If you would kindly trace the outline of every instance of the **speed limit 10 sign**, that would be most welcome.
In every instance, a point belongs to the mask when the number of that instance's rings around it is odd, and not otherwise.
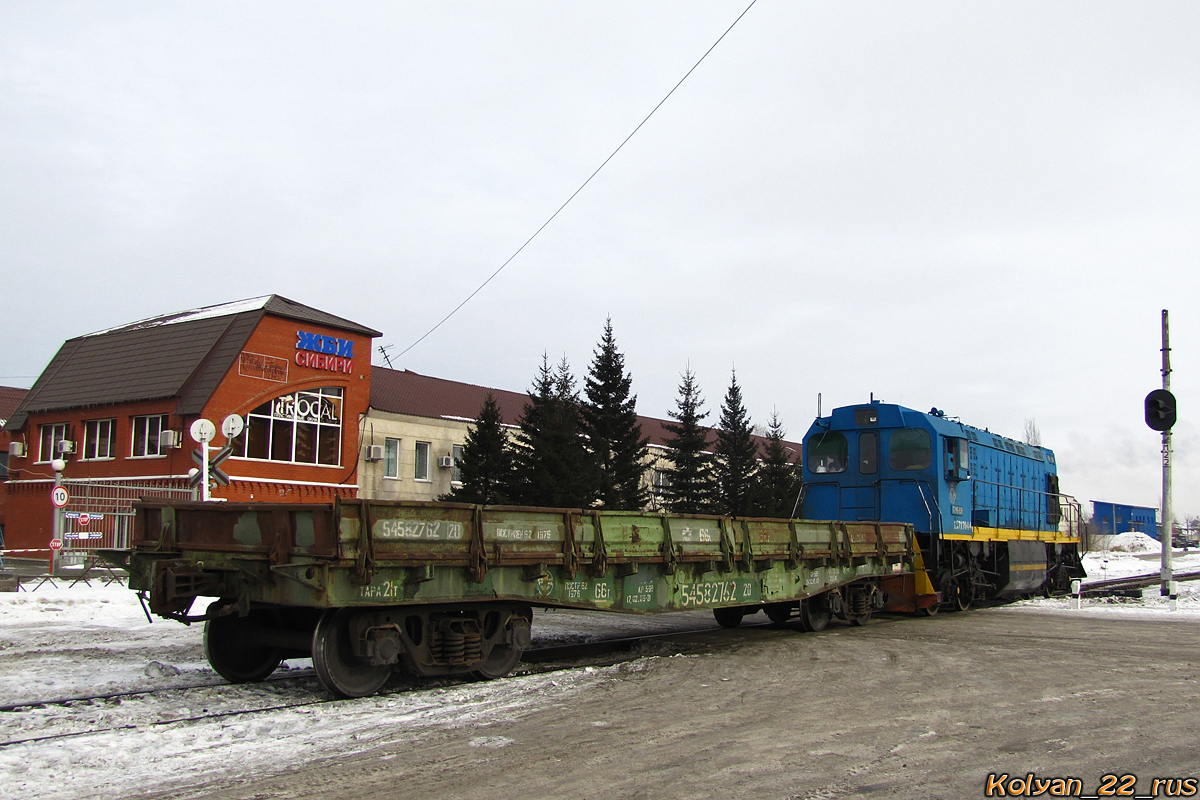
[[[69,494],[66,488],[61,486],[57,486],[52,489],[51,498],[52,502],[55,507],[61,508],[66,506],[69,500]]]

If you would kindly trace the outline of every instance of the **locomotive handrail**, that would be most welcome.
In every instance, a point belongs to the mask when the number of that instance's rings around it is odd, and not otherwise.
[[[1065,521],[1068,533],[1077,536],[1081,510],[1080,504],[1073,497],[1060,493],[1046,492],[975,478],[972,482],[972,522],[974,526],[974,511],[979,510],[995,510],[996,516],[993,527],[1009,527],[1017,531],[1036,530],[1060,530],[1059,525]],[[995,504],[980,504],[978,489],[980,485],[997,487]],[[1017,498],[1017,505],[1001,504],[1002,490],[1008,490],[1010,497],[1015,491]],[[1001,511],[1015,512],[1015,525],[1010,516],[1007,524],[1001,525]],[[1036,517],[1035,528],[1028,528],[1025,522],[1027,513]],[[1034,499],[1046,497],[1046,503],[1033,502],[1027,507],[1025,501],[1027,495]],[[1059,506],[1056,512],[1050,512],[1050,498]],[[1059,518],[1058,523],[1051,523],[1050,518],[1054,516]],[[1063,513],[1064,506],[1074,513]]]

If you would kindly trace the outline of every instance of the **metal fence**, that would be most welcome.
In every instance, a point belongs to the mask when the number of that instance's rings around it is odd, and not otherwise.
[[[167,480],[150,483],[93,482],[67,479],[64,484],[70,495],[70,500],[64,510],[63,554],[70,563],[72,554],[81,554],[100,549],[128,549],[133,523],[133,503],[140,499],[189,500],[194,496],[184,480]]]

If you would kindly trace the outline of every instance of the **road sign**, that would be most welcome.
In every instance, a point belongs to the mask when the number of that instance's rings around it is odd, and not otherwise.
[[[61,549],[63,545],[62,540],[58,539],[52,539],[49,544],[50,549],[53,551],[57,551]]]
[[[236,438],[244,430],[244,420],[238,415],[234,414],[230,414],[222,421],[222,431],[229,440]]]
[[[51,497],[52,503],[55,507],[60,508],[65,507],[69,501],[70,497],[67,489],[61,486],[57,486],[52,489]]]
[[[190,434],[194,441],[203,444],[213,440],[216,434],[216,427],[211,421],[202,418],[194,421],[190,428]]]
[[[228,458],[232,452],[232,447],[226,446],[215,454],[210,456],[208,467],[211,478],[222,486],[228,486],[231,478],[217,466]],[[200,485],[203,480],[202,475],[202,469],[189,478],[189,485],[193,488]],[[204,462],[203,455],[199,450],[192,450],[192,459],[198,466],[203,467]]]
[[[91,518],[88,513],[81,513],[78,518],[78,524],[81,526],[87,526],[90,522]]]

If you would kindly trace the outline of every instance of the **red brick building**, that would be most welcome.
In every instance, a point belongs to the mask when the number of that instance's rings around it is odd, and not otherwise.
[[[9,444],[12,440],[11,434],[3,430],[8,418],[12,416],[28,392],[27,389],[12,387],[0,387],[0,549],[4,549],[4,540],[6,517],[7,494],[4,489],[2,482],[8,479]]]
[[[378,331],[274,295],[143,320],[67,341],[8,418],[3,430],[11,440],[4,507],[6,548],[46,548],[53,534],[53,460],[64,459],[63,477],[71,496],[66,515],[67,545],[124,546],[130,501],[139,496],[180,496],[188,492],[188,476],[200,447],[188,433],[194,421],[205,417],[218,427],[213,446],[231,445],[232,454],[221,466],[231,483],[214,488],[212,497],[238,501],[324,502],[356,496],[360,421],[369,405],[371,341]],[[245,430],[230,443],[220,431],[223,419],[236,413],[245,421]]]

